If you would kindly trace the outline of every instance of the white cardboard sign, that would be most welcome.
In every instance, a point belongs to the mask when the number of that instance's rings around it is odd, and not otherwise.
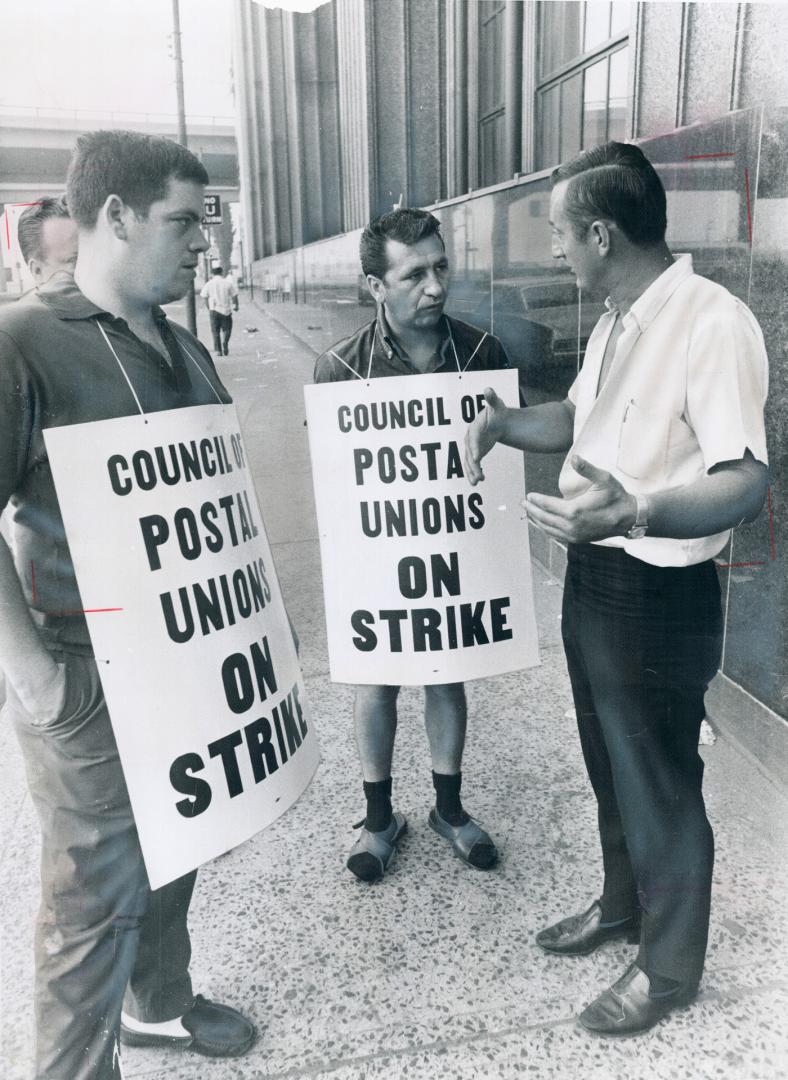
[[[468,680],[525,668],[539,663],[526,516],[521,504],[525,492],[521,458],[498,446],[484,459],[485,480],[474,489],[463,474],[463,444],[467,425],[479,409],[484,387],[491,385],[508,405],[518,406],[517,373],[509,370],[352,380],[305,387],[305,396],[322,562],[331,677],[334,681],[364,684],[423,685]]]
[[[302,794],[317,767],[319,752],[305,698],[302,676],[253,485],[234,405],[207,405],[45,430],[44,435],[92,641],[124,771],[151,886],[155,889],[235,846],[278,818]]]

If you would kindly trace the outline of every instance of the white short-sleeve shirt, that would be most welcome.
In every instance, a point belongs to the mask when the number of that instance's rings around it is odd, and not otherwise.
[[[200,294],[201,298],[208,300],[209,310],[216,311],[224,315],[231,315],[233,308],[233,300],[239,294],[234,281],[227,277],[217,275],[210,278],[203,287]]]
[[[756,460],[768,464],[763,415],[768,385],[768,367],[761,329],[748,307],[723,287],[694,273],[689,254],[676,259],[645,291],[622,318],[622,329],[605,383],[597,396],[602,360],[617,314],[610,304],[589,338],[584,364],[568,394],[575,408],[574,441],[560,474],[559,487],[565,498],[575,497],[591,485],[569,465],[574,453],[614,475],[629,492],[645,494],[692,483],[720,462],[741,460],[748,448]],[[623,548],[632,556],[658,566],[682,566],[695,564],[718,554],[730,536],[728,531],[696,539],[645,537],[636,541],[614,536],[598,543]]]

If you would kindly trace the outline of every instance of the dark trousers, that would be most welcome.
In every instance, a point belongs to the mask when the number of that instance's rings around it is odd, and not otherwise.
[[[4,714],[13,720],[23,753],[31,796],[41,824],[41,901],[35,943],[36,1080],[118,1080],[118,1041],[121,1007],[140,1020],[161,1021],[181,1016],[193,999],[189,975],[190,945],[186,919],[196,874],[186,876],[155,892],[150,892],[118,754],[93,658],[72,655],[66,658],[66,703],[56,723],[36,728],[9,686]]]
[[[603,913],[610,921],[643,912],[638,964],[647,972],[693,986],[700,980],[707,942],[714,845],[702,795],[703,762],[698,752],[699,727],[704,716],[704,693],[720,661],[722,626],[719,586],[713,562],[682,568],[657,568],[627,555],[622,549],[570,544],[563,605],[562,629],[583,754],[598,804],[598,820],[604,868]]]
[[[221,355],[227,355],[229,342],[231,335],[233,322],[231,313],[226,315],[210,309],[209,313],[211,330],[215,352]]]

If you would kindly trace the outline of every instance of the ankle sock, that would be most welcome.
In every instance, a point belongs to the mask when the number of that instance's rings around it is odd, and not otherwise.
[[[460,799],[460,792],[462,780],[462,773],[452,774],[440,774],[433,771],[432,774],[434,787],[436,792],[436,807],[440,816],[453,827],[459,827],[469,822],[469,815],[464,811]]]
[[[367,802],[367,809],[365,823],[366,830],[377,832],[385,830],[391,822],[392,816],[392,804],[391,800],[392,784],[392,778],[390,777],[385,780],[374,782],[363,781],[364,792]]]

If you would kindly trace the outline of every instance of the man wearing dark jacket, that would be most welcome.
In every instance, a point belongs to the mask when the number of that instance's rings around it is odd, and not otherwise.
[[[177,1046],[218,1057],[243,1053],[254,1040],[254,1028],[239,1012],[193,995],[189,974],[190,944],[186,918],[196,875],[191,873],[153,892],[149,887],[118,752],[105,703],[43,437],[46,428],[230,400],[204,347],[181,327],[169,321],[160,306],[182,297],[193,279],[199,253],[208,247],[200,228],[207,175],[200,161],[177,143],[132,132],[108,131],[80,135],[68,177],[68,208],[79,229],[79,254],[73,277],[61,274],[4,311],[0,320],[0,510],[9,505],[15,562],[5,541],[0,539],[0,659],[8,694],[4,713],[16,728],[42,833],[41,904],[36,936],[36,1080],[119,1080],[119,1038],[136,1045]]]

